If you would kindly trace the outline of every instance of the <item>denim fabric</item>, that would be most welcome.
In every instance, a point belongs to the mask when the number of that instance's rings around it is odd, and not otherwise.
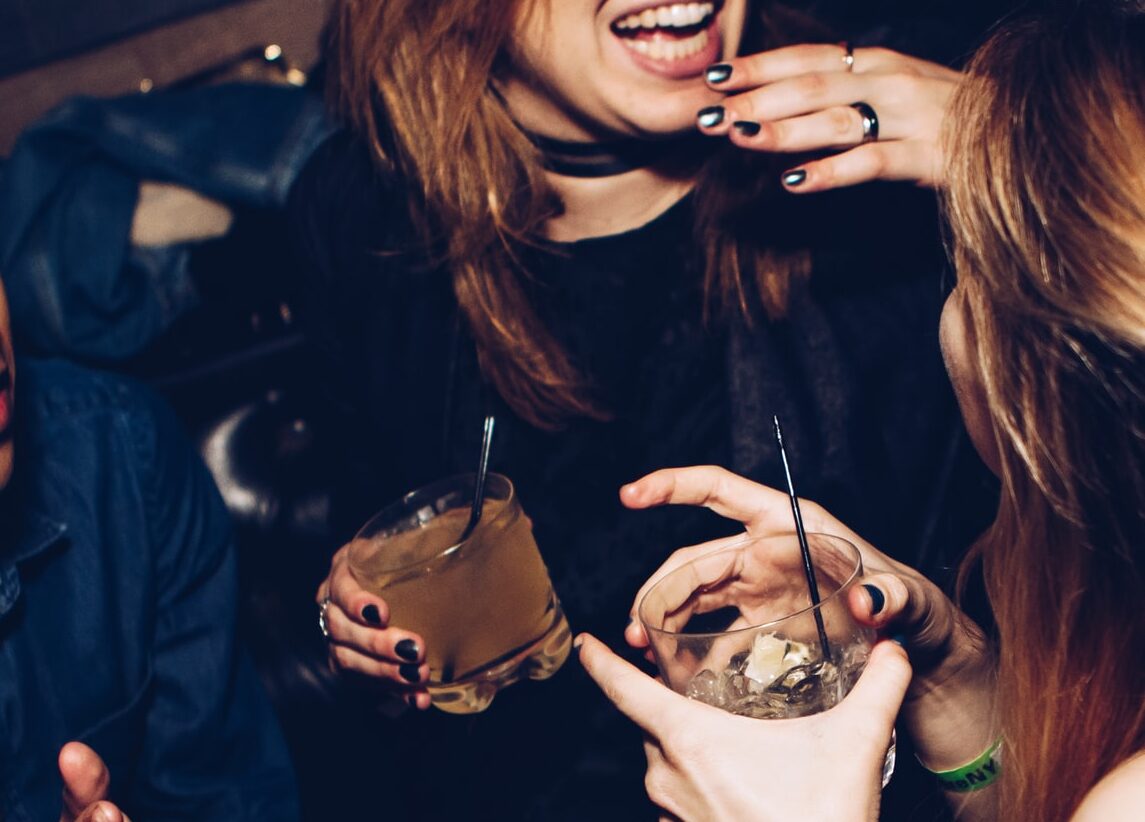
[[[267,208],[281,206],[297,173],[330,128],[320,99],[302,88],[257,84],[233,84],[110,99],[75,98],[29,127],[0,171],[0,262],[20,343],[33,351],[111,362],[137,353],[199,299],[187,268],[188,246],[133,249],[128,238],[141,180],[177,183],[229,205]]]
[[[173,414],[146,390],[120,378],[86,371],[62,362],[35,362],[24,358],[16,374],[16,473],[0,499],[0,819],[55,822],[60,811],[61,782],[55,760],[62,744],[76,738],[89,744],[107,761],[112,777],[112,796],[134,820],[293,820],[299,818],[293,775],[279,728],[248,660],[235,644],[236,576],[227,514],[208,474],[189,447]]]

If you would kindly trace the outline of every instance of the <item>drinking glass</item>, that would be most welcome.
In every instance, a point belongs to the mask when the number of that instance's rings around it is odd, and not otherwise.
[[[552,676],[567,659],[572,642],[569,627],[532,534],[531,523],[523,513],[511,482],[500,474],[487,475],[482,516],[471,536],[459,541],[469,519],[475,481],[474,473],[449,477],[409,493],[374,516],[361,529],[349,546],[349,568],[362,587],[384,598],[389,606],[391,624],[419,633],[424,640],[428,667],[427,688],[434,706],[449,713],[472,713],[486,709],[498,690],[525,677],[540,680]]]
[[[763,719],[802,717],[827,710],[844,698],[861,674],[876,636],[874,629],[856,623],[847,604],[847,592],[861,581],[864,569],[857,547],[840,537],[813,533],[806,535],[820,602],[813,604],[797,533],[746,539],[692,560],[661,578],[643,597],[637,610],[664,682],[677,692],[739,715]],[[884,767],[884,787],[894,769],[893,737]]]

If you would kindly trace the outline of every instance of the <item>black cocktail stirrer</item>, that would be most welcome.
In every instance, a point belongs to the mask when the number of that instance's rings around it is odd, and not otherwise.
[[[776,414],[773,418],[775,436],[784,471],[801,552],[805,574],[809,590],[817,630],[825,661],[832,662],[832,656],[819,606],[820,598],[811,560],[809,547],[800,509],[791,474],[785,449],[780,424]]]
[[[490,414],[485,417],[484,424],[483,437],[475,479],[474,496],[472,501],[470,517],[459,539],[458,545],[470,537],[481,518],[484,500],[485,489],[495,418]]]

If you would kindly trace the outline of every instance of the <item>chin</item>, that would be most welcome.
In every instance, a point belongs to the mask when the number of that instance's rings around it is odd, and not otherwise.
[[[696,89],[677,93],[667,100],[661,100],[658,105],[631,111],[628,118],[628,130],[632,135],[652,139],[667,138],[689,134],[699,134],[696,123],[696,118],[700,109],[718,102],[722,96],[702,86]]]

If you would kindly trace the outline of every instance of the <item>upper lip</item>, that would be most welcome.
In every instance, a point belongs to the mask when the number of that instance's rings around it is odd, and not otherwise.
[[[615,25],[620,20],[630,15],[640,13],[647,9],[660,7],[674,5],[681,1],[686,3],[690,0],[654,0],[650,2],[647,0],[642,0],[642,2],[634,3],[629,5],[613,15],[609,26]],[[719,14],[722,8],[724,0],[713,0],[714,6],[714,16]]]

